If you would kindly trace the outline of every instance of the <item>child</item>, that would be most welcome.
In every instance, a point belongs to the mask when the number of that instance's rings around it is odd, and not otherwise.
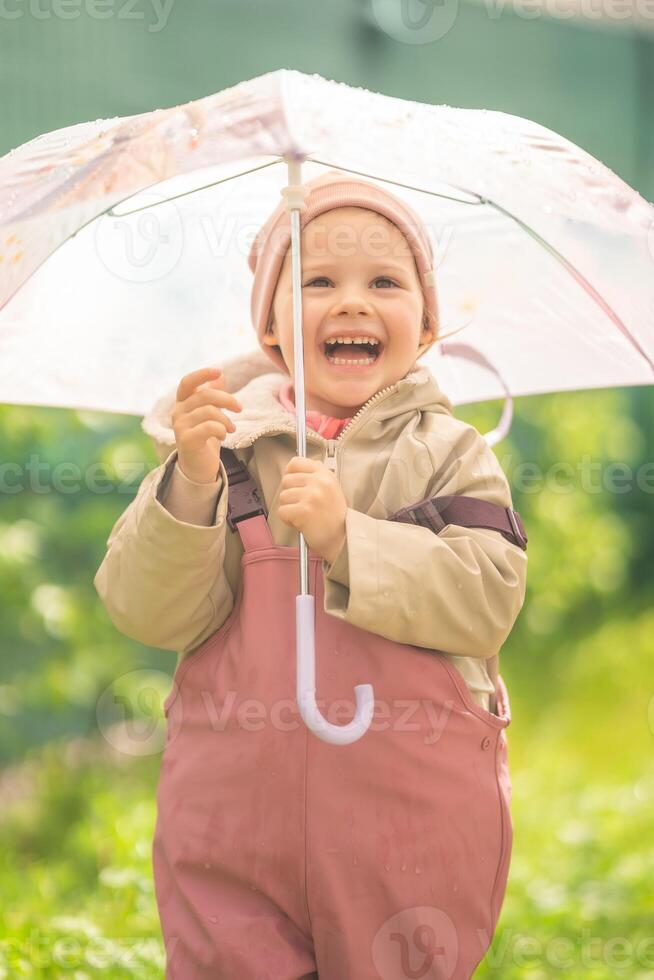
[[[153,860],[156,895],[168,956],[167,978],[309,978],[328,980],[417,977],[469,978],[490,945],[505,892],[512,841],[505,731],[510,719],[507,691],[486,669],[509,634],[524,601],[527,554],[509,531],[447,523],[440,530],[394,518],[400,510],[427,498],[461,495],[511,508],[510,488],[495,456],[476,429],[454,418],[450,401],[418,359],[439,337],[431,244],[419,219],[401,200],[373,185],[332,171],[306,183],[305,209],[301,212],[303,325],[308,458],[297,458],[289,217],[282,202],[263,226],[251,250],[253,322],[263,351],[191,373],[142,421],[164,462],[144,478],[136,498],[113,527],[95,585],[116,628],[146,644],[180,652],[172,691],[164,704],[169,729],[159,781]],[[372,683],[377,708],[369,731],[349,746],[320,741],[302,722],[295,701],[295,597],[299,592],[298,530],[305,536],[309,559],[309,591],[316,597],[316,699],[326,719],[344,725],[354,716],[354,684]],[[363,358],[366,365],[338,363]]]

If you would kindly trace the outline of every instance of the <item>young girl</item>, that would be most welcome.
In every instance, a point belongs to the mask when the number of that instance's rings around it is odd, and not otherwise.
[[[306,183],[305,209],[301,211],[303,324],[308,458],[297,458],[289,216],[282,201],[262,228],[248,257],[254,278],[250,310],[262,351],[190,373],[142,422],[162,457],[114,528],[94,583],[117,629],[149,645],[180,652],[173,687],[164,706],[168,727],[158,790],[152,868],[167,953],[167,978],[387,980],[409,977],[470,978],[491,942],[505,892],[512,842],[506,736],[510,715],[506,688],[487,668],[509,634],[524,601],[527,558],[505,475],[478,430],[453,417],[451,403],[418,358],[438,339],[438,313],[431,245],[419,218],[401,200],[373,185],[332,171]],[[321,741],[304,725],[295,701],[295,598],[299,591],[299,530],[308,544],[310,592],[315,596],[316,697],[322,714],[335,725],[353,719],[355,684],[372,683],[375,696],[374,722],[359,740],[343,747]],[[450,518],[440,519],[434,507],[404,510],[430,498],[451,498]]]

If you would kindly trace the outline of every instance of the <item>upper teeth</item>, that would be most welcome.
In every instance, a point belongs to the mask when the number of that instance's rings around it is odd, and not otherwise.
[[[350,344],[356,343],[357,344],[367,343],[375,345],[379,343],[377,339],[370,337],[365,337],[365,336],[353,338],[347,337],[339,337],[341,336],[329,338],[326,342],[328,344],[333,344],[337,343]]]

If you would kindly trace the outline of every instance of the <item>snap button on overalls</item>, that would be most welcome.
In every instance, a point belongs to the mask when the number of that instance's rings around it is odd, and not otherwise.
[[[374,686],[375,712],[370,729],[357,741],[344,747],[323,742],[303,724],[296,702],[295,600],[299,581],[299,548],[276,546],[263,514],[236,523],[244,547],[238,593],[231,614],[221,628],[181,661],[164,707],[168,727],[157,792],[157,814],[152,853],[156,898],[167,957],[166,980],[402,980],[406,978],[468,980],[490,945],[504,897],[512,847],[511,794],[505,730],[511,719],[506,685],[499,678],[497,716],[476,705],[462,676],[440,652],[394,642],[325,614],[321,557],[309,548],[309,589],[315,597],[316,698],[323,715],[334,724],[348,723],[355,714],[354,684],[370,682]]]

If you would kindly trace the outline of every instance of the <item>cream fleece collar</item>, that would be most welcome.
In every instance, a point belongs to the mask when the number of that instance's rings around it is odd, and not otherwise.
[[[278,392],[282,384],[288,380],[288,375],[276,370],[270,358],[262,350],[254,350],[218,364],[224,372],[225,390],[237,395],[244,409],[239,413],[229,413],[236,426],[235,431],[227,434],[223,444],[230,449],[250,445],[262,431],[296,433],[296,416],[283,407],[278,398]],[[401,398],[402,411],[413,409],[452,415],[452,403],[440,388],[431,372],[423,365],[419,364],[394,386],[395,390],[389,398],[382,399],[379,405],[372,405],[370,410],[379,420],[393,415],[397,412],[397,397]],[[172,427],[171,412],[175,402],[177,385],[159,398],[141,422],[142,430],[153,439],[158,455],[163,463],[175,447],[174,431]]]

